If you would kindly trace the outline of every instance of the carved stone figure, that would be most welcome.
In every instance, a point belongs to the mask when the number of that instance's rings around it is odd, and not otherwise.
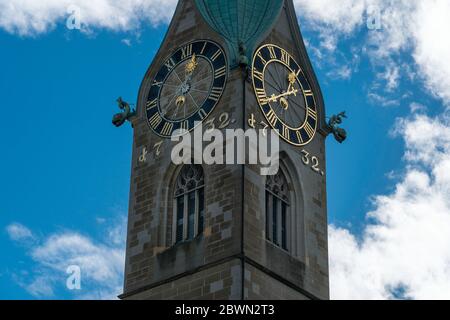
[[[126,102],[120,97],[117,100],[118,105],[121,110],[123,110],[124,111],[115,115],[114,116],[112,122],[116,127],[119,127],[123,125],[126,121],[130,121],[132,117],[136,115],[135,111],[131,109],[130,105]]]
[[[329,128],[331,132],[339,143],[343,143],[346,139],[347,137],[347,133],[345,129],[339,127],[339,125],[343,123],[343,119],[347,117],[345,112],[342,112],[337,115],[333,115],[330,119],[328,123]]]

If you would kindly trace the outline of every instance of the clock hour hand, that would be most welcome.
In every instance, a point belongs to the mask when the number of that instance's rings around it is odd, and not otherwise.
[[[296,96],[298,92],[298,90],[294,88],[295,83],[297,80],[297,78],[301,71],[301,69],[300,68],[298,72],[291,72],[288,76],[288,80],[289,84],[288,88],[286,92],[279,95],[277,95],[273,94],[272,96],[268,98],[268,102],[276,102],[281,98],[292,95]]]
[[[270,102],[277,102],[280,98],[284,98],[284,97],[292,95],[296,95],[298,92],[298,90],[293,88],[288,88],[290,89],[286,92],[279,95],[277,95],[273,94],[272,96],[267,98],[267,101]]]

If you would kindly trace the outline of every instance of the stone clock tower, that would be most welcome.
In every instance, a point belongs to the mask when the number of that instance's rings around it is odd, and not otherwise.
[[[124,292],[120,299],[329,299],[325,146],[325,139],[328,133],[322,95],[303,42],[292,0],[180,0],[164,41],[145,75],[139,93],[136,113],[132,120],[134,135]],[[276,129],[280,139],[280,169],[275,176],[262,176],[259,165],[219,164],[209,165],[199,162],[194,153],[192,164],[175,165],[170,156],[176,143],[170,137],[181,130],[191,132],[201,124],[204,130],[250,129],[263,130]]]

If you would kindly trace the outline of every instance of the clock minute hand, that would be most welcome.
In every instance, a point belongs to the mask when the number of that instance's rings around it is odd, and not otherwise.
[[[290,73],[288,76],[288,80],[289,84],[288,91],[290,91],[292,87],[293,90],[294,88],[295,83],[297,79],[297,78],[301,71],[301,69],[299,69],[297,73],[295,72]]]

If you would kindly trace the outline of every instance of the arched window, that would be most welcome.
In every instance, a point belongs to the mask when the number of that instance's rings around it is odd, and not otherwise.
[[[175,216],[174,223],[174,234],[173,239],[175,239],[174,244],[191,240],[203,232],[204,224],[204,175],[202,167],[198,165],[187,165],[182,168],[177,180],[174,198],[174,212]]]
[[[290,204],[288,184],[286,179],[281,169],[276,175],[267,177],[266,184],[266,236],[267,240],[287,251],[289,251],[289,242],[290,244],[289,235],[289,224],[291,220],[290,217]]]

